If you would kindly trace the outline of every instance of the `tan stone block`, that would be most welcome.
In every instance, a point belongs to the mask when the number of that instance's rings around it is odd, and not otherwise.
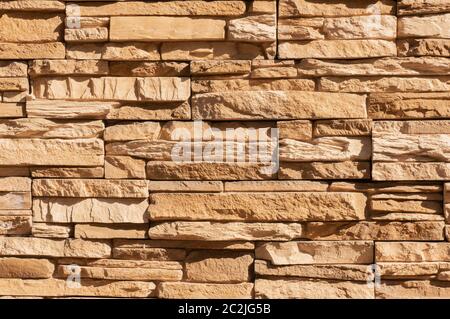
[[[67,43],[76,42],[74,43],[85,42],[106,42],[109,40],[108,33],[108,27],[91,27],[93,28],[71,29],[65,29],[65,33],[64,38]]]
[[[375,181],[389,180],[392,181],[413,181],[417,180],[428,181],[448,180],[450,177],[450,163],[438,162],[423,162],[419,163],[415,162],[403,162],[401,163],[373,163],[372,172],[372,176]]]
[[[3,177],[1,178],[0,179],[0,191],[3,192],[30,192],[31,190],[31,180],[30,178],[22,177]]]
[[[255,247],[254,243],[249,241],[201,241],[196,240],[192,241],[188,240],[189,241],[181,240],[182,241],[174,240],[139,240],[117,239],[113,239],[114,247],[119,248],[144,249],[145,248],[173,248],[193,250],[227,250],[250,251],[254,251]]]
[[[375,12],[378,14],[395,14],[395,10],[396,2],[391,0],[369,0],[371,1],[363,0],[344,0],[334,3],[316,2],[312,2],[308,0],[280,0],[279,9],[279,13],[281,17],[290,16],[300,16],[304,17],[319,16],[344,16],[371,15]]]
[[[160,122],[135,122],[128,124],[121,124],[109,126],[105,129],[104,136],[104,141],[121,141],[138,140],[140,139],[145,140],[150,139],[152,140],[157,138],[160,132]]]
[[[288,91],[255,91],[253,92],[230,92],[198,94],[192,98],[192,111],[194,119],[229,120],[284,119],[305,119],[328,118],[362,118],[366,116],[364,97],[350,94],[338,93],[312,92]],[[320,108],[316,107],[320,104]]]
[[[150,247],[139,248],[131,247],[114,247],[113,252],[113,257],[116,259],[124,259],[128,260],[131,259],[150,261],[184,261],[186,256],[186,251],[183,249],[166,248]]]
[[[356,120],[321,120],[315,122],[314,131],[314,136],[318,137],[327,136],[370,136],[372,131],[372,120],[358,119]]]
[[[361,299],[374,299],[374,289],[365,282],[339,281],[312,280],[310,279],[281,279],[277,280],[257,279],[255,281],[255,298],[286,299],[348,299],[352,298]]]
[[[284,221],[295,222],[313,220],[357,220],[364,219],[364,214],[366,202],[366,198],[363,194],[353,193],[328,193],[320,192],[316,193],[306,192],[271,193],[270,192],[257,193],[181,194],[151,194],[149,210],[151,220],[196,220],[259,221]],[[181,207],[178,203],[184,203]]]
[[[333,59],[362,58],[376,57],[395,56],[397,55],[397,50],[395,42],[384,40],[376,40],[371,39],[367,40],[324,40],[302,41],[280,41],[278,45],[279,57],[285,59],[297,59],[310,58]]]
[[[232,223],[206,222],[191,222],[183,221],[179,222],[162,223],[150,227],[149,233],[150,239],[165,239],[190,240],[210,240],[225,241],[234,240],[257,241],[269,241],[273,240],[282,241],[288,241],[297,238],[301,238],[302,234],[302,225],[293,223],[242,223],[238,222]]]
[[[67,16],[65,19],[65,27],[69,29],[89,28],[102,27],[108,27],[109,25],[110,18],[108,17],[89,17],[71,16]]]
[[[166,193],[166,192],[170,193],[174,192],[175,193],[179,192],[183,193],[198,192],[223,192],[223,185],[221,181],[149,181],[148,184],[149,191],[152,193],[159,193],[157,192]]]
[[[370,162],[363,162],[345,161],[343,162],[314,162],[310,163],[294,162],[284,162],[280,163],[280,169],[278,173],[279,179],[324,179],[370,179],[370,169],[371,167]]]
[[[342,264],[316,265],[318,264],[310,265],[292,265],[276,266],[267,261],[259,260],[255,260],[255,273],[260,276],[292,277],[323,279],[341,280],[362,281],[367,281],[373,274],[370,265]]]
[[[148,179],[155,180],[255,180],[272,179],[275,175],[267,170],[269,163],[233,163],[225,162],[221,163],[205,162],[187,162],[155,161],[149,161],[146,166],[147,176]]]
[[[433,262],[421,262],[415,263],[407,262],[390,262],[386,263],[382,262],[376,264],[379,268],[379,272],[382,277],[388,279],[401,279],[426,278],[435,277],[439,272],[441,266],[445,263]]]
[[[225,80],[221,79],[204,79],[200,80],[194,79],[192,82],[192,93],[208,93],[215,92],[220,93],[242,91],[315,91],[315,81],[308,79],[275,79],[266,80],[260,79],[229,79]]]
[[[279,131],[279,139],[289,139],[305,141],[311,140],[313,131],[312,125],[312,121],[299,120],[294,121],[277,121],[277,127]]]
[[[427,55],[447,57],[450,53],[450,39],[406,39],[404,40],[398,40],[397,44],[398,56],[425,56]]]
[[[449,81],[450,77],[445,76],[441,77],[371,77],[349,78],[325,77],[321,78],[319,83],[320,89],[324,91],[337,92],[367,93],[372,92],[441,92],[448,91],[450,87]]]
[[[0,258],[0,278],[14,278],[31,279],[50,278],[53,274],[54,270],[54,266],[49,260],[45,259],[19,258],[8,257],[4,258]]]
[[[36,42],[48,42],[60,40],[61,31],[62,29],[63,21],[61,16],[49,13],[42,13],[38,14],[34,13],[5,13],[0,16],[0,42],[15,42],[19,43]]]
[[[32,101],[27,101],[26,108],[28,117],[33,118],[73,119],[104,119],[111,111],[113,107],[117,107],[120,105],[116,102],[81,102],[75,101],[53,100],[34,100]]]
[[[311,162],[322,161],[326,162],[351,161],[363,161],[371,159],[371,139],[366,137],[321,137],[308,141],[299,141],[288,139],[284,139],[280,140],[279,153],[279,157],[281,161],[290,162]]]
[[[400,240],[423,241],[439,241],[444,239],[443,234],[444,222],[425,221],[413,222],[376,222],[362,221],[360,222],[315,222],[307,224],[304,233],[304,237],[313,240],[370,240],[387,241]]]
[[[105,16],[154,15],[159,16],[170,15],[175,16],[179,15],[184,16],[190,15],[209,16],[230,16],[241,15],[245,13],[246,6],[244,1],[176,1],[156,3],[132,1],[125,2],[105,3],[100,6],[93,6],[88,3],[84,4],[78,3],[79,9],[69,4],[66,8],[66,14],[69,16],[77,16],[81,14],[81,16]]]
[[[172,60],[179,61],[196,60],[219,59],[247,60],[252,59],[264,59],[267,55],[265,47],[257,44],[247,43],[225,42],[185,42],[181,43],[173,42],[164,42],[161,47],[161,58],[164,60]]]
[[[228,251],[229,252],[219,251],[191,251],[186,259],[186,277],[187,281],[216,283],[223,282],[245,282],[250,281],[251,267],[253,263],[253,256],[247,253]]]
[[[257,259],[262,259],[270,261],[274,265],[318,264],[368,264],[372,263],[374,258],[373,253],[373,242],[369,241],[330,241],[316,242],[301,241],[297,242],[273,243],[265,243],[258,247],[255,252]]]
[[[67,167],[57,168],[45,167],[43,168],[31,168],[31,176],[34,178],[104,178],[104,167],[85,167],[77,168]]]
[[[0,192],[0,209],[6,210],[13,209],[29,209],[31,206],[31,193],[29,192]]]
[[[333,60],[305,59],[301,60],[297,65],[297,70],[299,75],[308,76],[363,76],[386,75],[447,75],[450,70],[447,58],[441,57],[433,57],[390,57],[375,59],[353,60]]]
[[[146,175],[145,165],[145,161],[140,159],[133,158],[128,156],[105,156],[105,179],[123,179],[132,178],[145,179]]]
[[[403,119],[414,118],[420,119],[425,118],[441,118],[450,117],[450,94],[446,93],[378,93],[369,95],[368,102],[368,113],[370,118],[377,119],[390,119],[399,118]]]
[[[28,296],[57,297],[62,297],[66,296],[71,297],[127,297],[131,298],[144,297],[151,297],[157,285],[152,282],[128,281],[117,281],[83,280],[76,290],[73,286],[67,285],[66,279],[52,279],[33,280],[21,279],[0,279],[0,291],[5,295]]]
[[[263,15],[248,16],[228,21],[228,39],[236,41],[261,42],[270,41],[276,41],[276,18],[275,14],[267,14]]]
[[[47,58],[60,59],[65,59],[65,47],[63,43],[59,42],[47,42],[45,43],[0,43],[0,59],[43,59]]]
[[[111,100],[134,101],[183,101],[188,99],[190,95],[190,82],[189,78],[168,77],[105,77],[95,78],[81,77],[73,78],[56,77],[52,78],[36,78],[33,84],[34,92],[37,98],[56,100],[60,99],[73,100]]]
[[[81,266],[79,270],[82,278],[100,279],[107,280],[137,280],[148,281],[152,280],[159,281],[179,281],[182,279],[183,273],[181,265],[176,262],[166,262],[142,261],[133,263],[133,261],[123,261],[117,260],[113,263],[106,263],[103,268],[103,263],[89,263],[89,265],[93,264],[93,266]],[[59,277],[66,278],[72,274],[73,274],[73,266],[69,265],[60,265],[57,270]],[[103,262],[108,260],[99,260]]]
[[[111,251],[110,245],[104,242],[96,241],[98,242],[75,239],[56,240],[52,239],[25,237],[0,237],[0,245],[2,249],[0,252],[0,256],[37,256],[42,257],[46,256],[57,257],[69,257],[92,258],[106,258],[110,257]]]
[[[376,297],[380,299],[396,299],[417,298],[424,299],[433,298],[431,299],[441,298],[448,299],[450,295],[450,286],[448,282],[436,281],[422,280],[424,281],[407,281],[403,282],[395,281],[382,281],[381,286],[376,289]]]
[[[403,17],[399,18],[398,23],[398,37],[401,38],[413,37],[416,38],[424,37],[435,38],[450,38],[450,32],[448,26],[450,23],[450,13],[446,13],[448,14],[430,15],[417,17]]]
[[[191,118],[190,111],[190,103],[186,101],[184,102],[179,102],[159,104],[129,105],[123,105],[117,108],[111,110],[111,111],[106,117],[107,119],[116,120],[175,120],[173,119],[182,120],[188,120]]]
[[[211,75],[234,74],[245,74],[250,73],[251,69],[251,60],[227,60],[223,61],[219,60],[200,60],[198,61],[192,61],[190,64],[190,73],[193,75]]]
[[[189,40],[221,40],[225,39],[225,27],[226,23],[224,20],[201,18],[179,17],[166,17],[148,16],[144,17],[134,16],[129,16],[125,17],[111,17],[110,22],[110,37],[111,41],[166,41]]]
[[[68,122],[60,122],[37,118],[25,118],[21,119],[0,120],[0,138],[62,138],[66,139],[73,138],[92,138],[97,137],[104,131],[104,124],[100,121],[88,121],[72,123]]]
[[[414,15],[423,14],[442,13],[450,11],[450,3],[446,0],[416,1],[418,0],[401,0],[397,2],[397,11],[398,15]]]
[[[16,103],[1,103],[0,101],[0,118],[5,118],[24,117],[25,115],[24,109],[23,105]]]
[[[450,261],[450,243],[440,242],[428,242],[424,243],[416,242],[376,242],[375,249],[376,261],[383,262],[435,262],[439,261],[446,262]]]
[[[69,238],[72,232],[72,228],[69,226],[58,225],[41,223],[35,223],[34,221],[32,228],[32,233],[33,237],[48,238]]]
[[[0,235],[27,235],[31,234],[31,227],[32,221],[30,216],[0,216]],[[10,208],[15,208],[14,206]]]
[[[146,211],[148,204],[146,199],[103,199],[89,198],[85,199],[75,198],[33,198],[33,218],[35,222],[72,223],[134,223],[138,224],[147,222]]]
[[[325,192],[328,188],[328,184],[324,182],[302,181],[237,181],[235,182],[225,182],[225,192],[303,192]]]
[[[375,211],[388,212],[422,213],[437,214],[442,214],[442,203],[437,201],[428,201],[410,200],[382,199],[377,199],[372,196],[371,205],[371,210]]]
[[[69,140],[57,139],[0,139],[0,165],[16,165],[20,166],[39,165],[72,166],[92,166],[103,165],[103,141],[99,139],[73,139]]]
[[[109,70],[108,63],[104,61],[94,60],[34,60],[31,65],[29,71],[31,76],[54,75],[58,75],[81,74],[83,75],[88,74],[96,75],[101,74],[108,74]]]
[[[65,4],[63,1],[47,0],[40,1],[30,0],[20,0],[16,1],[4,1],[0,2],[0,10],[5,11],[29,11],[50,12],[57,12],[65,10]]]
[[[148,198],[147,182],[143,180],[111,180],[89,179],[35,179],[33,181],[32,190],[33,196],[69,197],[102,197],[125,198]]]
[[[248,299],[252,298],[253,287],[253,283],[225,284],[192,283],[179,282],[179,283],[164,282],[159,284],[158,289],[158,298],[171,299],[190,298],[197,299],[201,298],[230,299]]]
[[[27,78],[0,78],[0,91],[28,91],[28,82]]]
[[[414,121],[374,121],[373,126],[373,136],[382,136],[388,134],[450,134],[450,120],[435,120],[431,121],[423,120],[416,120]]]
[[[0,77],[26,77],[27,75],[27,64],[22,62],[8,61],[0,61]]]
[[[141,225],[130,224],[118,225],[84,225],[76,224],[75,229],[74,238],[95,239],[103,239],[122,238],[139,239],[147,237],[148,226],[147,224]]]
[[[150,76],[155,77],[170,76],[168,77],[177,76],[189,76],[189,64],[180,62],[110,62],[110,75],[121,76],[127,75],[134,76],[143,76],[141,77]]]

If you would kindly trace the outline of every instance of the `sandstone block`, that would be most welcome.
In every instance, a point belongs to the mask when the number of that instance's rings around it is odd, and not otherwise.
[[[225,241],[229,240],[268,241],[272,240],[283,241],[291,240],[302,236],[302,225],[293,223],[288,224],[276,223],[241,223],[237,222],[233,223],[203,222],[188,222],[181,221],[177,222],[162,223],[150,227],[149,233],[150,239],[166,239],[189,240],[208,240]]]
[[[216,60],[200,60],[198,61],[192,61],[190,64],[190,73],[193,75],[211,75],[234,74],[245,74],[250,73],[251,69],[251,61],[241,60],[231,60],[226,61]]]
[[[384,241],[395,240],[436,241],[443,240],[443,230],[444,226],[443,222],[424,221],[414,222],[377,222],[364,221],[360,222],[325,222],[327,223],[319,222],[307,223],[303,237],[313,240],[373,240]]]
[[[230,16],[241,15],[245,13],[246,6],[244,1],[192,1],[174,1],[157,3],[133,1],[127,1],[126,3],[122,2],[105,3],[100,6],[93,6],[88,3],[84,4],[78,4],[81,16],[111,16],[150,15],[163,16],[167,15],[174,16],[180,15],[209,16]],[[66,8],[66,13],[68,16],[79,15],[76,8],[69,4]]]
[[[280,169],[278,173],[279,179],[316,179],[320,180],[325,179],[370,179],[370,162],[363,162],[345,161],[343,162],[314,162],[310,163],[294,162],[284,162],[280,163]]]
[[[111,100],[134,101],[183,101],[188,99],[190,94],[190,81],[188,78],[168,77],[118,77],[82,78],[64,78],[56,77],[54,78],[37,78],[34,82],[34,92],[37,98],[56,100],[60,99],[73,100]]]
[[[435,180],[448,180],[450,177],[450,163],[436,162],[424,162],[420,163],[414,162],[405,162],[401,163],[373,163],[372,172],[373,179],[376,181],[388,180],[393,181],[405,181],[426,180],[430,181]]]
[[[181,17],[165,17],[149,16],[145,17],[131,16],[126,17],[111,17],[110,22],[110,37],[111,41],[164,41],[187,40],[221,40],[225,39],[225,21],[216,19]]]
[[[5,258],[0,258],[0,278],[14,278],[31,279],[50,278],[53,274],[55,266],[49,260],[45,259],[20,258],[8,257]]]
[[[32,233],[33,237],[48,238],[69,238],[72,232],[72,228],[69,226],[58,225],[41,223],[35,223],[34,221],[32,229]]]
[[[52,239],[25,237],[0,237],[1,256],[37,256],[42,257],[46,256],[53,257],[69,257],[92,258],[106,258],[110,257],[111,251],[110,245],[104,242],[96,241],[98,242],[76,239],[56,240]]]
[[[47,59],[45,58],[54,59],[65,59],[65,47],[63,43],[59,42],[47,42],[45,43],[0,43],[0,59]]]
[[[274,41],[276,40],[276,18],[275,14],[267,14],[265,15],[259,15],[251,16],[230,20],[228,23],[228,37],[230,40],[241,41],[255,42]]]
[[[31,232],[31,226],[32,222],[30,216],[0,216],[0,235],[29,235]],[[14,208],[16,207],[11,207]]]
[[[89,198],[85,199],[75,198],[33,198],[33,221],[38,222],[69,223],[142,223],[147,222],[146,214],[146,210],[148,206],[147,200],[141,199],[103,199]]]
[[[179,283],[164,282],[159,284],[158,289],[158,298],[169,299],[191,298],[195,299],[208,298],[231,299],[248,299],[252,298],[253,284],[251,283],[227,284],[190,283],[178,282]]]
[[[199,282],[222,283],[239,282],[246,282],[250,280],[251,266],[253,263],[253,256],[246,253],[228,251],[230,252],[216,251],[193,251],[187,256],[186,263],[186,278],[188,281]]]
[[[104,136],[105,141],[123,141],[143,139],[156,139],[160,132],[160,123],[156,122],[136,122],[134,123],[109,126],[105,129]]]
[[[70,297],[126,297],[132,298],[143,297],[148,297],[152,296],[156,286],[153,282],[127,281],[112,281],[90,280],[83,280],[81,285],[76,289],[68,285],[65,279],[52,279],[35,280],[25,279],[0,279],[0,291],[5,295],[28,296],[63,297],[65,296]]]
[[[235,182],[225,182],[225,192],[303,192],[324,192],[328,190],[328,184],[323,182],[305,181],[237,181]]]
[[[310,265],[305,264],[301,265],[295,265],[273,266],[270,262],[262,260],[255,260],[255,273],[260,276],[292,277],[323,279],[340,280],[363,281],[367,281],[372,272],[370,266],[365,265],[347,264],[334,264],[320,265],[316,264]]]
[[[307,0],[281,0],[279,7],[280,17],[293,16],[300,16],[304,17],[319,16],[343,16],[372,15],[375,11],[379,14],[395,14],[396,1],[386,0],[381,1],[373,0],[368,1],[366,0],[345,0],[334,3],[314,2]]]
[[[273,265],[319,264],[367,264],[373,262],[373,243],[369,241],[335,241],[313,242],[302,241],[298,242],[272,243],[264,243],[255,250],[256,258],[270,261]]]
[[[255,297],[259,299],[261,298],[278,299],[341,299],[346,298],[369,299],[374,299],[374,290],[364,282],[338,281],[313,280],[309,279],[282,279],[278,280],[256,279],[255,284]]]
[[[0,61],[0,77],[26,77],[27,75],[27,67],[26,63],[21,62],[9,61]]]
[[[242,220],[249,221],[295,221],[320,220],[355,220],[364,219],[364,214],[366,199],[364,195],[355,193],[327,193],[321,192],[317,193],[305,192],[273,193],[266,192],[262,193],[255,193],[187,194],[151,194],[150,199],[149,213],[152,220],[221,220],[238,221]],[[180,202],[184,203],[181,207]]]
[[[350,94],[337,94],[321,92],[277,91],[257,91],[253,92],[231,92],[198,94],[192,98],[192,110],[194,119],[226,120],[271,119],[305,119],[328,118],[362,118],[366,117],[364,102],[364,97]]]
[[[437,298],[442,298],[446,299],[449,298],[450,292],[450,286],[447,282],[423,280],[425,281],[407,281],[403,282],[393,281],[386,281],[382,283],[380,287],[376,289],[376,297],[382,299],[417,298],[423,299],[430,298],[436,299]]]
[[[90,167],[74,168],[70,167],[54,168],[45,167],[43,168],[32,168],[31,173],[32,177],[37,178],[104,178],[104,167]]]
[[[91,28],[73,29],[65,29],[65,33],[64,38],[67,43],[88,42],[105,42],[109,40],[108,31],[108,27],[89,27]]]
[[[404,40],[398,40],[397,44],[398,54],[400,56],[424,56],[429,55],[436,56],[440,56],[447,57],[450,53],[450,39],[406,39]]]
[[[370,39],[368,40],[324,40],[302,41],[280,41],[278,45],[279,53],[279,57],[285,59],[299,59],[308,58],[331,59],[363,58],[374,57],[397,56],[397,50],[396,45],[394,42],[386,40],[376,40]]]
[[[143,180],[110,180],[88,179],[34,179],[32,190],[34,196],[70,197],[101,197],[124,198],[144,198],[148,197],[147,183]]]
[[[117,225],[79,225],[75,225],[74,238],[95,239],[103,239],[122,238],[139,239],[147,237],[148,225],[135,225],[131,224]]]
[[[438,13],[449,12],[450,10],[450,4],[445,0],[418,1],[416,0],[400,0],[397,4],[397,11],[398,15],[413,15]]]
[[[179,192],[183,193],[198,192],[223,192],[223,183],[220,181],[149,181],[148,184],[149,191],[152,193],[175,193]]]
[[[263,163],[244,163],[219,162],[215,163],[211,162],[181,162],[159,161],[149,161],[146,166],[147,176],[148,179],[155,180],[255,180],[272,179],[274,176],[267,168],[269,164]]]
[[[57,139],[0,139],[0,165],[16,165],[20,166],[35,165],[84,166],[92,166],[103,165],[103,140],[92,138],[90,139],[73,139],[69,140]],[[47,156],[42,156],[43,153]]]
[[[425,243],[413,242],[377,242],[375,246],[375,251],[376,261],[385,262],[442,262],[446,262],[450,261],[450,243],[441,242],[437,243],[429,242]]]
[[[110,75],[121,76],[127,75],[134,76],[140,76],[144,77],[148,76],[155,77],[161,77],[166,76],[170,77],[175,76],[189,76],[189,64],[185,63],[177,62],[110,62]]]
[[[63,22],[61,16],[50,13],[43,13],[39,14],[33,13],[5,13],[0,16],[0,42],[15,42],[19,43],[42,42],[51,42],[60,40],[61,27]]]
[[[450,31],[448,30],[448,26],[450,22],[450,13],[446,13],[448,14],[431,15],[416,17],[401,17],[398,21],[398,38],[412,37],[417,38],[423,37],[436,38],[450,38]]]
[[[372,131],[372,120],[356,119],[358,120],[321,120],[316,122],[314,128],[314,136],[318,137],[321,136],[370,136]]]
[[[133,158],[128,156],[105,156],[105,179],[131,179],[136,178],[141,179],[145,179],[146,175],[145,170],[145,161],[140,159]]]
[[[450,94],[446,93],[378,93],[369,95],[368,102],[368,113],[370,118],[379,119],[390,119],[399,118],[406,119],[411,118],[413,119],[450,117]]]

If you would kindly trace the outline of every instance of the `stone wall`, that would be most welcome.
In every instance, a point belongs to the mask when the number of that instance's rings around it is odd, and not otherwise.
[[[338,0],[329,1],[301,0],[129,1],[88,1],[17,0],[0,2],[0,296],[67,297],[236,298],[391,298],[450,297],[450,0]],[[226,153],[220,146],[211,161],[204,151],[218,144],[214,138],[236,128],[242,135],[231,142],[231,160],[219,155]],[[273,149],[275,169],[252,156],[251,148],[263,144]],[[276,139],[255,139],[254,132],[277,132]],[[178,147],[187,151],[187,160],[174,160],[173,151]],[[178,141],[177,131],[189,137]]]

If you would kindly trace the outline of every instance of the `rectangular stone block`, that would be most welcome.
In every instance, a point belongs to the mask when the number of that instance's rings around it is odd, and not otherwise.
[[[0,139],[0,165],[9,165],[24,166],[35,165],[40,166],[44,165],[67,166],[92,166],[103,165],[103,141],[99,139],[90,138],[92,139],[74,139],[70,140],[56,139]]]
[[[33,181],[32,190],[33,196],[67,197],[102,197],[109,198],[148,198],[148,192],[146,180],[116,180],[94,179],[36,179]]]
[[[113,199],[91,198],[84,199],[76,198],[33,198],[33,221],[38,222],[68,223],[147,223],[146,211],[148,204],[146,199]]]
[[[374,245],[372,241],[334,241],[312,242],[299,242],[271,243],[263,244],[256,249],[255,253],[257,259],[262,259],[270,261],[274,265],[318,264],[368,264],[373,262],[374,257],[373,253]]]
[[[149,16],[145,17],[133,16],[125,17],[111,17],[110,22],[110,41],[159,41],[200,40],[208,41],[215,40],[221,40],[225,39],[225,21],[216,19],[181,17],[165,17]]]
[[[272,193],[265,192],[259,193],[185,194],[151,194],[149,210],[151,220],[196,220],[259,221],[286,221],[295,222],[311,220],[357,220],[364,219],[364,214],[366,202],[366,198],[363,194],[353,193],[330,193],[320,192],[316,193],[306,192]],[[181,207],[178,203],[184,203]]]
[[[42,13],[38,14],[34,13],[5,13],[0,16],[0,42],[18,43],[49,42],[61,40],[61,34],[63,23],[62,17],[51,13]]]

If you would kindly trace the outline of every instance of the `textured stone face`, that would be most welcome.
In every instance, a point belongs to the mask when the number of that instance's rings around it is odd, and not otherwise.
[[[79,298],[240,299],[450,298],[450,0],[161,0],[157,1],[137,0],[0,0],[0,298]]]

